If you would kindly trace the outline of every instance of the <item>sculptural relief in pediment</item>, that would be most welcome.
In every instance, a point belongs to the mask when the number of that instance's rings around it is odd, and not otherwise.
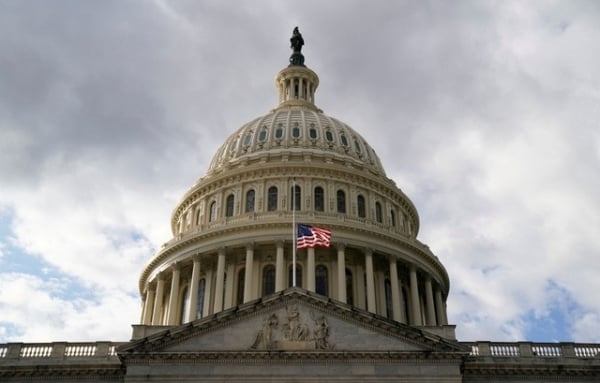
[[[310,318],[306,318],[300,311],[297,303],[292,303],[286,306],[285,314],[277,313],[273,313],[263,320],[262,327],[256,334],[255,342],[249,348],[260,350],[323,350],[333,348],[333,345],[329,343],[329,332],[330,330],[327,318],[321,314],[317,314],[313,311],[309,311]]]

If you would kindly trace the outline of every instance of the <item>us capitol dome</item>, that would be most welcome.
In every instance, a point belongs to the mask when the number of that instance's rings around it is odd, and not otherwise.
[[[253,119],[231,134],[216,152],[206,173],[185,194],[171,215],[172,237],[144,269],[138,282],[143,301],[142,325],[176,325],[196,320],[292,287],[296,269],[296,287],[412,326],[443,327],[447,325],[446,302],[449,290],[449,278],[444,266],[428,247],[418,240],[419,215],[412,201],[388,178],[376,152],[358,132],[341,120],[327,115],[316,105],[315,96],[319,81],[317,74],[306,66],[301,51],[302,37],[296,29],[291,40],[293,51],[289,65],[276,75],[275,84],[278,94],[278,105],[266,114]],[[298,250],[293,268],[294,222],[321,227],[331,231],[331,246]]]

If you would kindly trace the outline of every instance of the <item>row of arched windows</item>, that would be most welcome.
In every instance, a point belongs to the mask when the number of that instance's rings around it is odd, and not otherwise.
[[[267,211],[273,211],[277,210],[278,204],[278,188],[273,186],[268,189],[267,196]],[[322,187],[318,186],[314,188],[314,209],[321,212],[325,210],[324,191]],[[347,214],[346,193],[342,190],[338,190],[336,194],[336,209],[338,213]],[[291,193],[293,196],[293,201],[290,208],[298,211],[302,209],[301,202],[301,187],[296,185],[291,188]],[[245,213],[250,213],[255,211],[255,191],[252,189],[246,192],[245,207]],[[366,218],[367,215],[366,202],[364,195],[357,195],[357,214],[359,218]],[[235,198],[234,194],[229,194],[226,199],[225,208],[225,217],[232,217],[234,214],[234,206]],[[383,217],[382,206],[380,202],[376,200],[375,205],[375,220],[380,223],[383,223]],[[209,223],[217,219],[216,212],[216,202],[214,201],[210,204],[209,213]],[[396,227],[396,220],[394,211],[390,209],[390,224]]]

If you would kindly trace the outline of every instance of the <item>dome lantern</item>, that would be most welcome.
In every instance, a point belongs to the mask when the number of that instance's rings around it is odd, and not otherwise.
[[[291,106],[306,107],[315,110],[319,110],[315,105],[315,100],[314,95],[319,83],[319,79],[316,73],[308,68],[304,64],[304,57],[301,52],[302,45],[304,45],[304,40],[297,27],[293,31],[293,37],[290,39],[293,52],[289,59],[290,63],[288,67],[280,71],[276,77],[275,84],[279,92],[279,104],[278,108]]]

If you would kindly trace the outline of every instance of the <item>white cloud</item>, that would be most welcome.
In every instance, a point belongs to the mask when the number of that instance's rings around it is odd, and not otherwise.
[[[316,101],[325,112],[350,124],[376,148],[387,172],[417,205],[422,219],[420,236],[446,264],[452,284],[448,309],[462,339],[525,339],[531,312],[542,314],[560,297],[548,290],[549,280],[560,286],[585,314],[565,313],[573,328],[563,330],[575,340],[598,339],[592,321],[600,316],[600,304],[593,293],[600,288],[599,263],[600,191],[599,79],[600,55],[594,44],[600,36],[600,11],[594,2],[557,2],[543,8],[524,2],[431,4],[378,2],[365,8],[362,2],[306,2],[301,6],[277,2],[253,2],[251,6],[224,6],[217,2],[190,3],[154,1],[126,5],[58,3],[46,8],[19,1],[0,15],[0,93],[0,206],[11,207],[12,229],[0,242],[32,254],[84,287],[89,298],[73,302],[59,294],[65,283],[49,281],[49,275],[2,274],[1,284],[23,290],[16,301],[3,293],[3,320],[21,325],[27,340],[123,339],[129,335],[129,324],[138,320],[137,277],[157,246],[170,238],[170,211],[187,188],[203,174],[212,155],[227,135],[245,122],[269,110],[277,102],[272,76],[287,64],[289,32],[297,23],[305,36],[307,64],[322,77]],[[104,323],[100,318],[112,318],[125,307],[124,324]],[[0,326],[0,339],[7,339],[7,326]],[[7,259],[5,248],[0,247],[0,259]]]
[[[32,275],[17,273],[3,273],[0,279],[0,306],[2,313],[2,320],[0,324],[0,333],[5,340],[14,341],[37,342],[92,340],[127,340],[130,336],[130,324],[137,320],[139,313],[139,299],[125,294],[117,289],[99,289],[95,291],[98,300],[81,298],[73,300],[57,297],[56,292],[65,287],[66,280],[44,280]],[[7,323],[16,324],[16,328],[5,327]]]

